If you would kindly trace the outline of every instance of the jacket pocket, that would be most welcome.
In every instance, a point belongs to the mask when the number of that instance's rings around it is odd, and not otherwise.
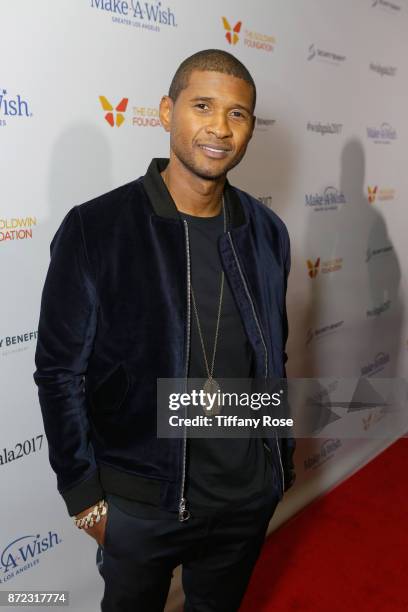
[[[123,363],[119,363],[97,386],[91,393],[90,398],[92,409],[98,412],[115,412],[123,403],[129,391],[130,383],[128,372]]]

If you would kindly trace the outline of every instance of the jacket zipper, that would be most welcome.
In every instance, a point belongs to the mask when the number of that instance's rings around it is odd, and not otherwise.
[[[267,348],[262,332],[252,299],[238,259],[232,239],[230,232],[228,232],[228,236],[237,266],[248,298],[250,302],[254,317],[256,322],[263,346],[265,354],[265,378],[267,378],[268,372],[268,355]],[[284,473],[281,456],[276,430],[274,428],[275,437],[278,453],[282,477],[282,496],[284,492]]]
[[[187,329],[186,350],[185,373],[185,390],[187,393],[188,387],[187,383],[188,377],[188,365],[190,341],[190,321],[191,317],[190,292],[191,277],[188,226],[187,222],[184,218],[183,220],[185,232],[185,237],[187,261]],[[184,424],[183,437],[183,460],[182,479],[180,497],[178,518],[180,522],[187,521],[190,517],[190,513],[187,509],[187,500],[184,496],[185,481],[186,473],[186,427]],[[187,407],[185,407],[185,416],[187,416]]]

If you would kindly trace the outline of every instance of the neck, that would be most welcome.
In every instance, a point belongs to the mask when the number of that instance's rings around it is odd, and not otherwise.
[[[169,163],[161,175],[175,203],[178,210],[187,214],[202,217],[210,217],[220,214],[222,207],[222,195],[225,183],[226,177],[224,176],[214,180],[203,179],[195,175],[178,160],[178,158],[171,153]]]

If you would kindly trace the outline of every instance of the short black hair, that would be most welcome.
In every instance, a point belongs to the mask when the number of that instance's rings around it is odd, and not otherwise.
[[[181,91],[187,87],[192,72],[196,70],[201,71],[213,71],[227,74],[242,79],[252,86],[253,94],[253,106],[252,110],[254,110],[256,102],[256,88],[255,83],[251,75],[245,66],[233,55],[223,50],[215,49],[206,49],[198,52],[188,57],[181,63],[173,77],[169,90],[169,97],[175,102]]]

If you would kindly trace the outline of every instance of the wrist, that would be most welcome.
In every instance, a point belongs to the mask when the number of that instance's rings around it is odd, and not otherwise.
[[[81,529],[88,529],[89,527],[93,527],[95,523],[97,523],[101,520],[102,516],[106,514],[108,506],[106,499],[102,499],[86,514],[81,516],[81,513],[74,515],[74,521],[77,527]]]

